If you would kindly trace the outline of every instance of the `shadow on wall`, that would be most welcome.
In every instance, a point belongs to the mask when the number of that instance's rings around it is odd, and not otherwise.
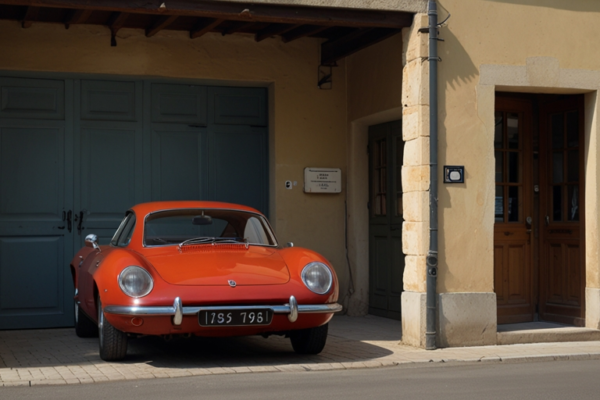
[[[593,11],[600,12],[600,3],[595,0],[581,1],[577,2],[573,1],[555,0],[483,0],[489,2],[504,3],[522,6],[542,7],[566,10],[571,11],[579,11],[583,12],[588,11]]]

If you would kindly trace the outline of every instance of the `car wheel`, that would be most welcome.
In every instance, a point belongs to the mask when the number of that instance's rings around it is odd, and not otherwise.
[[[299,354],[317,354],[322,351],[326,343],[328,332],[328,324],[317,327],[294,331],[290,332],[290,338],[292,346],[295,352]]]
[[[110,361],[122,360],[126,356],[127,350],[127,339],[128,341],[127,334],[114,328],[105,318],[100,299],[99,296],[97,300],[98,315],[99,352],[101,360]]]
[[[86,314],[82,312],[80,305],[75,302],[74,307],[75,331],[77,336],[83,338],[87,338],[94,337],[98,336],[98,329],[96,325]]]

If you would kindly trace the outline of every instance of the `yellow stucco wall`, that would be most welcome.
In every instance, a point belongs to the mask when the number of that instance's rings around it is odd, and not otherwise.
[[[152,38],[146,38],[142,30],[122,29],[117,36],[117,47],[110,47],[110,33],[106,27],[75,25],[66,30],[63,25],[38,23],[27,29],[22,29],[19,23],[0,21],[0,71],[33,71],[71,73],[112,74],[124,76],[196,79],[209,84],[234,85],[256,85],[269,87],[270,137],[270,196],[271,220],[282,243],[292,241],[297,246],[307,247],[320,252],[332,262],[340,279],[344,294],[348,271],[346,265],[344,242],[344,195],[308,195],[303,193],[303,168],[308,167],[337,167],[346,173],[346,143],[347,125],[345,69],[343,60],[335,70],[333,90],[319,90],[317,86],[317,69],[320,55],[319,40],[307,38],[285,44],[278,38],[256,43],[253,36],[209,34],[194,40],[190,40],[187,32],[162,31]],[[286,180],[296,181],[297,185],[291,191],[283,188]]]
[[[439,165],[466,165],[466,183],[462,185],[439,185],[439,195],[441,259],[438,282],[438,292],[493,292],[493,227],[494,187],[493,140],[489,134],[490,128],[487,123],[494,118],[478,108],[493,109],[493,81],[480,86],[482,65],[527,66],[522,88],[515,86],[519,81],[517,75],[502,76],[501,71],[497,76],[510,84],[499,89],[529,92],[569,92],[568,87],[560,83],[570,79],[577,93],[588,92],[600,83],[589,81],[596,75],[589,73],[600,70],[600,53],[593,51],[600,33],[600,2],[583,0],[439,0],[439,19],[444,19],[449,11],[452,15],[447,26],[440,29],[439,55],[443,60],[439,66]],[[588,245],[588,287],[599,287],[598,274],[589,273],[590,257],[597,259],[597,247],[591,251]],[[591,181],[597,187],[596,170],[588,167],[586,181],[589,188]],[[586,153],[586,165],[596,165],[597,149]],[[552,62],[541,61],[539,65],[533,57],[549,57],[559,61],[554,72]],[[597,221],[586,221],[587,236],[598,226]],[[586,104],[586,112],[590,111],[590,104]],[[588,214],[586,218],[598,218]]]

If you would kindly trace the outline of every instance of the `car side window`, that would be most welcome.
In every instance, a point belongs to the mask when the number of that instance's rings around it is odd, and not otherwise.
[[[129,218],[125,224],[122,232],[118,239],[117,244],[118,247],[125,247],[130,243],[132,235],[134,230],[136,220],[135,216],[136,215],[132,213],[128,215]]]
[[[129,211],[119,226],[112,239],[110,243],[111,245],[119,247],[124,247],[128,245],[131,239],[132,233],[135,226],[135,214]]]

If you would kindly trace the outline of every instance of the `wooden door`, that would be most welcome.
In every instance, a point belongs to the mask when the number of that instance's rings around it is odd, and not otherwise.
[[[369,312],[375,315],[397,319],[401,318],[401,310],[400,297],[403,290],[403,277],[405,262],[405,257],[402,251],[402,193],[401,172],[404,146],[401,129],[401,120],[369,127],[369,173],[370,179],[369,218]]]
[[[10,78],[0,78],[0,88],[2,95],[0,114],[0,329],[33,328],[66,326],[72,323],[72,285],[67,266],[73,251],[73,226],[67,221],[72,204],[73,186],[68,177],[72,175],[72,158],[69,150],[72,145],[72,127],[68,122],[70,114],[65,104],[72,104],[72,85],[62,80]]]
[[[583,96],[567,96],[563,99],[542,105],[540,112],[541,148],[540,210],[543,220],[540,224],[541,242],[540,267],[540,318],[547,320],[583,326],[585,314],[584,303],[585,296],[584,205],[584,171]]]
[[[497,297],[497,308],[498,324],[534,321],[535,305],[533,296],[532,267],[532,227],[533,221],[531,175],[531,106],[529,101],[497,97],[496,101],[494,146],[495,154],[495,214],[494,237],[494,287]]]

